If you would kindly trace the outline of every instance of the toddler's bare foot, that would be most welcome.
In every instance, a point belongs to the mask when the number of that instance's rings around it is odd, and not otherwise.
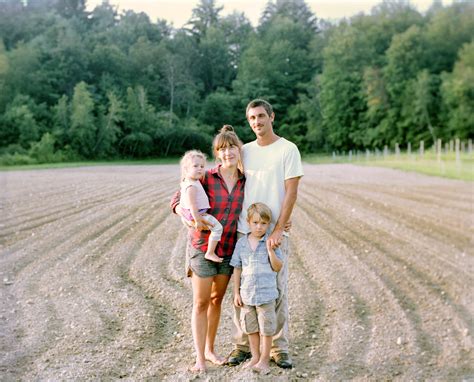
[[[244,369],[248,368],[252,368],[258,363],[259,359],[257,358],[251,358],[250,361],[249,360],[246,364],[245,363],[243,367]]]
[[[211,362],[216,365],[224,365],[227,360],[225,357],[218,355],[213,352],[209,351],[207,351],[206,350],[205,355],[206,360]]]
[[[204,257],[206,259],[214,262],[221,263],[223,260],[224,259],[219,257],[214,253],[206,253]]]

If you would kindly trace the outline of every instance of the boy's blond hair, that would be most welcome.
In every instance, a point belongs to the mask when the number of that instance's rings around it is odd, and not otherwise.
[[[271,222],[272,218],[272,213],[270,209],[267,205],[263,203],[258,202],[249,206],[249,207],[247,211],[247,219],[249,222],[253,215],[257,214],[259,215],[261,220],[265,222]]]
[[[198,150],[188,150],[183,156],[180,162],[181,170],[181,181],[184,181],[186,177],[187,172],[187,168],[190,164],[193,158],[197,157],[203,159],[205,165],[206,163],[206,155],[200,151]]]

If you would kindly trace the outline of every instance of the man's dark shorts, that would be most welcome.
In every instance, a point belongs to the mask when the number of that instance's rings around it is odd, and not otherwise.
[[[224,257],[223,261],[220,263],[213,262],[204,258],[205,253],[195,248],[188,244],[187,249],[187,256],[186,273],[189,278],[193,273],[202,278],[212,277],[219,274],[227,275],[231,275],[234,268],[230,264],[231,256]]]

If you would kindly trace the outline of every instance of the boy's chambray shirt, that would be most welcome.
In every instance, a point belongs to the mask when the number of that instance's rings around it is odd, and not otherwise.
[[[265,234],[258,244],[255,252],[251,249],[247,234],[238,240],[231,260],[230,265],[236,268],[242,268],[240,292],[243,304],[251,306],[256,306],[268,303],[278,298],[278,294],[276,278],[277,273],[272,270],[266,244],[268,234]],[[278,247],[275,251],[276,256],[283,261],[281,252]]]

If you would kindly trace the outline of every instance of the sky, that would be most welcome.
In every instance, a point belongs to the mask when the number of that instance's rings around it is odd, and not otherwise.
[[[136,12],[146,12],[154,23],[158,18],[164,19],[173,24],[174,28],[181,28],[191,18],[192,10],[200,2],[197,0],[109,0],[109,3],[114,6],[118,6],[119,14],[124,10],[132,10]],[[381,0],[326,0],[308,1],[306,3],[317,17],[325,19],[336,20],[346,17],[350,17],[360,12],[369,13],[372,7],[381,2]],[[217,0],[216,5],[224,7],[221,13],[222,17],[235,11],[244,12],[246,16],[251,22],[253,26],[257,26],[262,12],[268,0],[245,0],[240,1],[226,0]],[[434,0],[411,0],[410,3],[414,5],[420,12],[426,11]],[[87,0],[88,9],[91,10],[97,5],[103,2],[100,0]],[[447,5],[451,4],[453,0],[444,0],[442,4]]]

